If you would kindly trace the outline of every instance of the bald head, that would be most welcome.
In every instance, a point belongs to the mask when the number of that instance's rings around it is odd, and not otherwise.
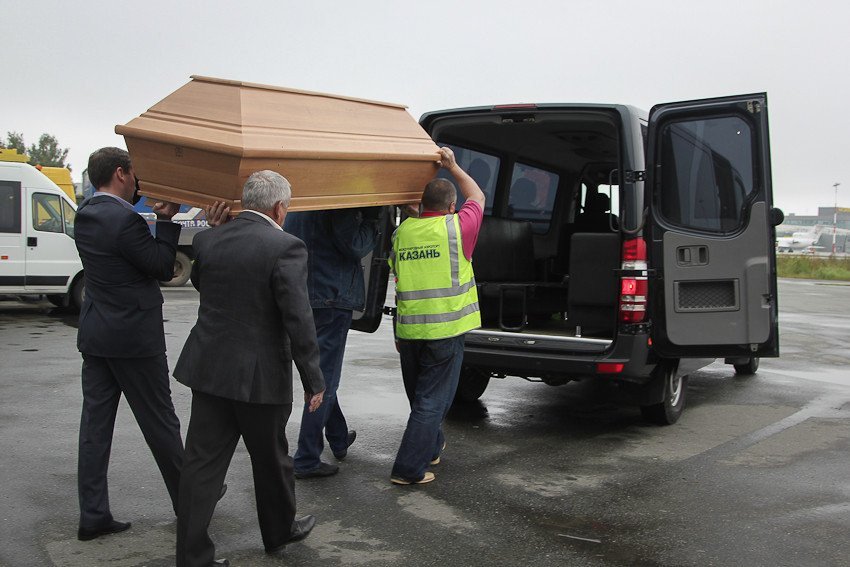
[[[426,186],[422,195],[422,205],[424,210],[435,211],[449,211],[451,207],[457,200],[457,190],[452,182],[443,178],[437,178],[430,181]]]

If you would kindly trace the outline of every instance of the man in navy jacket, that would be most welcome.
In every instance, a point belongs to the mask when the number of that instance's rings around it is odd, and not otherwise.
[[[325,435],[333,454],[339,460],[344,459],[357,434],[349,429],[337,397],[348,330],[352,322],[353,310],[362,310],[364,305],[365,287],[361,260],[373,250],[377,242],[380,207],[362,209],[347,209],[290,213],[286,219],[283,229],[306,242],[308,254],[308,289],[319,346],[321,367],[326,387],[323,404],[316,412],[310,412],[306,403],[303,410],[297,449],[294,457],[295,477],[301,479],[334,475],[339,469],[337,465],[321,461]]]
[[[137,183],[129,154],[123,149],[106,147],[96,151],[89,157],[88,174],[97,191],[78,208],[75,224],[75,241],[83,264],[86,282],[85,296],[79,318],[78,347],[83,357],[82,374],[83,403],[79,439],[78,484],[80,511],[78,539],[87,540],[128,529],[129,523],[115,521],[109,507],[107,473],[115,419],[120,397],[124,395],[160,469],[176,514],[183,450],[179,421],[175,413],[170,392],[162,312],[163,299],[158,282],[172,278],[180,225],[169,222],[180,206],[172,203],[157,203],[152,210],[157,214],[156,237],[152,236],[147,224],[131,207],[137,192]]]

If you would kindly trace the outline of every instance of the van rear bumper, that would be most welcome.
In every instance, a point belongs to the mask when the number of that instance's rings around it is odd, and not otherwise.
[[[582,350],[575,347],[581,343],[559,349],[537,348],[533,345],[521,346],[490,346],[477,338],[466,337],[463,364],[492,374],[517,376],[527,378],[539,378],[546,382],[558,382],[595,377],[641,383],[648,381],[658,361],[648,347],[648,334],[619,335],[605,347],[587,348],[592,344],[588,342]],[[623,364],[622,372],[598,372],[597,363]]]

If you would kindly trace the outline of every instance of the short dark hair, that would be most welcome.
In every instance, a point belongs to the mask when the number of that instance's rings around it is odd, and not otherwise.
[[[90,182],[96,189],[109,184],[115,171],[120,167],[128,172],[131,167],[131,161],[129,153],[125,150],[115,147],[104,147],[92,153],[89,158],[88,163],[88,174]]]
[[[430,181],[424,189],[421,202],[424,209],[432,211],[441,211],[448,210],[451,204],[457,200],[457,191],[454,184],[449,180],[442,178],[437,178]]]

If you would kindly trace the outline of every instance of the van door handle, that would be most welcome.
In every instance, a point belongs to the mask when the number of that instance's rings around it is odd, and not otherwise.
[[[703,245],[699,245],[695,246],[685,246],[677,248],[676,256],[678,265],[683,266],[696,266],[707,265],[708,261],[708,253],[707,246]]]
[[[27,246],[30,247],[35,247],[38,245],[37,242],[37,237],[28,237],[27,240]]]

